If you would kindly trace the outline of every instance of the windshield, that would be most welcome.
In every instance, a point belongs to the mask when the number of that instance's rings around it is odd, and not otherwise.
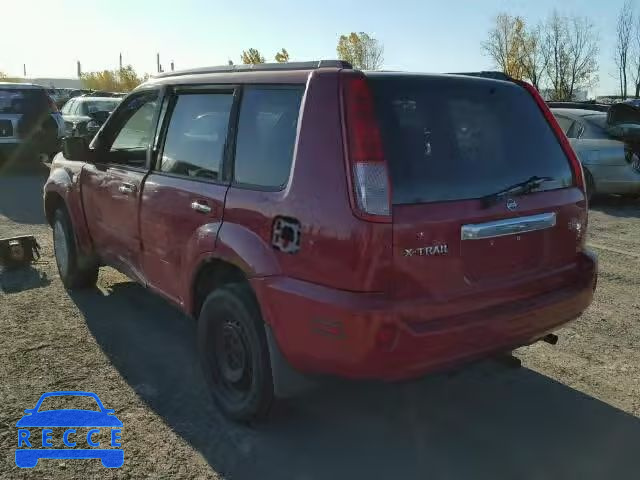
[[[557,139],[534,101],[524,89],[506,82],[495,82],[466,78],[381,74],[370,77],[391,176],[394,204],[407,204],[480,198],[533,177],[549,177],[553,180],[540,184],[539,189],[563,188],[571,185],[572,177],[570,166]]]
[[[104,111],[111,112],[115,109],[120,102],[119,100],[95,100],[91,101],[87,101],[82,103],[82,111],[84,114],[88,114],[100,111]]]
[[[21,114],[33,111],[44,110],[48,109],[48,105],[44,91],[39,89],[17,88],[0,88],[0,113]]]

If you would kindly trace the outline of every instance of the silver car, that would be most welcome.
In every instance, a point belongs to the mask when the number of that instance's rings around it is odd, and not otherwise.
[[[634,148],[631,144],[610,135],[607,131],[607,113],[600,111],[583,109],[563,108],[551,108],[553,113],[568,138],[583,166],[587,185],[587,191],[590,198],[594,193],[605,194],[640,195],[640,149]]]

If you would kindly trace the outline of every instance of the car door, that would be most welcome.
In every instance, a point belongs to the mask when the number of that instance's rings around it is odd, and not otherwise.
[[[167,114],[164,119],[161,138],[158,143],[160,153],[145,183],[140,214],[140,224],[143,249],[142,261],[145,274],[150,286],[179,304],[183,303],[191,272],[200,257],[213,251],[217,234],[222,221],[226,193],[230,184],[224,165],[228,163],[229,140],[233,137],[230,133],[237,89],[232,86],[210,87],[193,87],[177,88],[167,102]]]
[[[145,282],[140,270],[140,240],[138,218],[139,199],[144,179],[148,171],[151,145],[157,122],[160,99],[160,91],[153,89],[139,92],[127,98],[114,113],[100,136],[93,144],[95,151],[94,163],[86,165],[82,173],[82,192],[85,214],[88,226],[95,248],[103,261],[117,268],[132,278]]]

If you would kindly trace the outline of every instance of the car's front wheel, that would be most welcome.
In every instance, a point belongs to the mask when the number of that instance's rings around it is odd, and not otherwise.
[[[54,252],[59,274],[65,288],[70,289],[74,289],[85,288],[95,286],[97,280],[99,268],[95,262],[90,259],[81,258],[78,252],[72,225],[67,212],[64,208],[58,208],[54,214],[53,229],[53,234]]]
[[[240,283],[221,286],[208,295],[202,307],[198,321],[198,354],[213,398],[227,416],[235,420],[246,421],[263,418],[269,413],[274,397],[274,391],[269,353],[264,326],[257,302],[249,285]]]

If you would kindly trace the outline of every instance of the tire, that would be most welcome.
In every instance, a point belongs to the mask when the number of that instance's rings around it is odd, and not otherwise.
[[[585,169],[584,168],[585,185],[587,201],[591,202],[593,197],[596,193],[595,184],[593,177],[589,170]]]
[[[227,417],[237,421],[247,422],[265,418],[269,413],[274,400],[274,391],[270,360],[264,325],[257,302],[249,284],[236,283],[222,286],[208,295],[204,302],[198,321],[198,353],[208,386],[213,398]]]
[[[66,209],[62,208],[58,208],[54,214],[53,228],[54,252],[59,274],[65,288],[72,290],[77,289],[94,287],[97,281],[99,268],[93,260],[83,258],[79,256],[72,225]]]

